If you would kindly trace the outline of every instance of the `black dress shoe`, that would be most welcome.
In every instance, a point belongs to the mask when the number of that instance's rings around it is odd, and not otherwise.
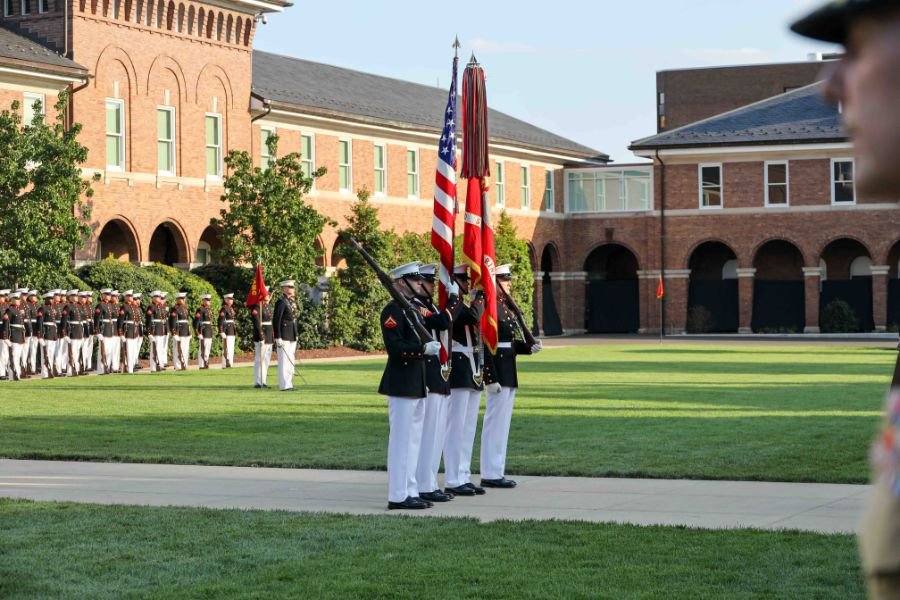
[[[262,384],[261,388],[262,387],[268,389],[270,389],[270,386],[266,384]]]
[[[262,385],[258,384],[254,384],[254,388],[259,389],[263,387]]]
[[[476,494],[475,490],[471,489],[465,485],[463,485],[453,488],[445,488],[445,493],[452,494],[455,496],[475,496]]]
[[[499,488],[512,488],[516,487],[517,483],[515,481],[504,478],[497,479],[482,479],[480,484],[484,487]]]
[[[420,498],[427,501],[432,502],[447,502],[451,500],[452,496],[443,492],[436,490],[431,492],[420,493]]]
[[[431,508],[434,504],[430,501],[419,496],[415,498],[419,500],[425,504],[427,508]]]
[[[429,504],[419,498],[407,497],[403,502],[388,502],[388,510],[403,509],[424,509],[429,507]]]
[[[466,487],[474,492],[474,494],[479,495],[483,495],[487,492],[482,487],[476,486],[475,485],[471,483],[467,483],[462,487]]]

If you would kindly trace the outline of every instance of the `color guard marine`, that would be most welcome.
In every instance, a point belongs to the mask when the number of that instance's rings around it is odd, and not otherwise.
[[[112,338],[116,335],[118,315],[114,315],[111,300],[111,288],[102,288],[100,292],[100,299],[94,310],[94,328],[100,338],[100,343],[97,374],[107,374],[112,373]]]
[[[59,373],[60,368],[57,358],[57,351],[58,335],[56,315],[56,308],[54,304],[55,293],[49,292],[43,295],[44,302],[36,311],[36,328],[38,333],[40,349],[41,377],[45,379],[56,377]]]
[[[432,501],[420,498],[416,475],[425,411],[425,399],[427,394],[425,357],[440,354],[440,343],[432,340],[422,340],[410,318],[421,318],[418,314],[408,315],[398,300],[392,299],[381,312],[382,335],[388,358],[378,392],[387,396],[390,429],[388,447],[388,509],[421,509],[433,507]],[[422,293],[420,286],[419,262],[413,262],[396,268],[389,273],[398,292],[409,301]]]
[[[151,293],[152,303],[145,311],[145,326],[147,334],[150,339],[150,365],[151,371],[164,371],[167,360],[166,338],[167,334],[167,307],[163,304],[162,293],[158,290]]]
[[[453,494],[442,492],[439,487],[437,477],[442,455],[447,423],[447,410],[450,396],[449,373],[444,371],[439,355],[425,357],[426,381],[427,392],[422,436],[416,476],[420,498],[433,502],[445,502],[453,499]],[[458,285],[454,283],[449,287],[446,309],[442,312],[433,303],[437,266],[431,263],[420,267],[419,294],[412,300],[425,326],[431,331],[433,339],[437,340],[452,327],[453,321],[465,307],[459,299],[458,292]]]
[[[38,291],[33,289],[28,291],[27,296],[27,301],[23,306],[26,328],[26,342],[24,364],[25,362],[25,368],[23,376],[26,377],[37,374],[38,366],[38,361],[39,331],[37,327],[37,312],[39,308],[38,297]]]
[[[496,354],[485,353],[484,379],[486,391],[486,405],[482,428],[480,464],[481,482],[482,487],[511,488],[516,487],[516,482],[505,478],[506,452],[514,402],[518,385],[516,356],[536,354],[543,348],[539,340],[530,343],[525,339],[531,335],[517,319],[511,297],[511,265],[507,264],[496,267],[498,326],[498,342]]]
[[[294,390],[293,377],[295,373],[295,356],[298,332],[296,320],[297,316],[297,307],[295,297],[295,280],[286,280],[279,283],[283,294],[276,303],[273,316],[273,331],[277,352],[279,387],[280,392]]]
[[[195,313],[193,321],[193,327],[199,343],[198,352],[198,365],[200,369],[209,369],[209,358],[213,339],[212,316],[212,311],[210,307],[211,295],[204,295],[201,300],[201,305]]]
[[[142,336],[143,312],[139,304],[140,294],[136,294],[131,290],[127,290],[124,295],[125,301],[118,311],[116,326],[118,337],[123,341],[122,362],[122,372],[133,373],[137,362],[143,335]]]
[[[480,326],[485,307],[483,292],[478,291],[473,294],[469,305],[464,306],[454,321],[452,341],[450,384],[450,400],[448,406],[446,439],[444,444],[445,492],[461,496],[485,495],[485,490],[471,482],[471,461],[483,386],[483,351],[480,336]],[[459,285],[461,297],[469,293],[469,278],[467,265],[461,264],[454,267],[454,278]]]
[[[266,295],[259,304],[247,307],[250,313],[255,352],[254,367],[254,388],[270,388],[267,384],[267,375],[270,363],[274,341],[273,310],[269,303],[270,297]]]
[[[77,376],[83,374],[81,352],[83,347],[84,329],[82,322],[82,311],[80,303],[78,290],[70,290],[68,294],[68,300],[63,306],[60,316],[59,329],[62,333],[63,357],[66,362],[68,376]]]

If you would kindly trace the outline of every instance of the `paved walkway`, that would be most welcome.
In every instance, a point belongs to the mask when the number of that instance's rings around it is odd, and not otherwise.
[[[485,496],[459,498],[426,511],[386,511],[386,474],[382,472],[44,461],[0,460],[0,496],[47,501],[69,501],[93,503],[333,512],[355,514],[405,514],[423,516],[471,517],[485,522],[500,519],[565,519],[645,525],[682,525],[713,529],[743,527],[770,529],[786,528],[831,533],[856,531],[868,486],[862,485],[554,477],[515,477],[520,484],[515,490],[489,490]]]

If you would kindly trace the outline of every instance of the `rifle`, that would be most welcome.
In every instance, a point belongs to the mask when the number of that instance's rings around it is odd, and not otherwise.
[[[498,285],[498,289],[500,290],[504,297],[508,306],[515,316],[518,324],[523,336],[523,340],[530,346],[533,346],[539,342],[533,335],[527,326],[523,315],[520,309],[510,294],[505,291],[502,286]]]
[[[396,288],[390,277],[380,267],[367,251],[352,237],[348,238],[375,272],[381,284],[391,297],[395,301],[400,305],[417,334],[421,343],[423,344],[434,341],[430,333],[423,325],[416,310],[412,307],[410,303]]]
[[[44,364],[48,373],[48,378],[54,378],[56,374],[55,364],[50,362],[49,358],[46,343],[44,340],[40,340],[41,347]]]
[[[119,373],[126,373],[127,371],[128,356],[127,347],[127,340],[124,336],[120,338],[120,364]]]
[[[77,376],[77,370],[72,348],[72,342],[71,338],[66,338],[70,371],[70,376]]]
[[[105,338],[102,334],[100,337],[100,358],[103,362],[104,368],[104,372],[109,375],[112,371],[111,367],[111,363],[105,341]]]

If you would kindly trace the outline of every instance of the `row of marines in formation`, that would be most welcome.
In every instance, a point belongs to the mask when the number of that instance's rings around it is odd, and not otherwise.
[[[507,446],[515,397],[518,386],[516,355],[533,355],[542,349],[541,341],[533,338],[512,299],[510,264],[496,267],[497,292],[498,342],[495,354],[485,351],[480,338],[481,321],[485,308],[484,292],[470,292],[467,265],[455,266],[445,310],[439,310],[434,303],[437,266],[414,262],[395,268],[389,273],[395,288],[414,309],[408,312],[396,298],[386,305],[381,315],[381,329],[388,358],[378,391],[387,397],[390,430],[388,445],[388,509],[421,509],[459,497],[484,495],[487,488],[513,488],[517,483],[505,477]],[[472,481],[471,462],[482,392],[486,398],[481,440],[480,486]],[[441,338],[450,342],[449,371],[441,366]],[[431,332],[432,341],[422,340],[415,325],[422,325]],[[443,490],[438,484],[438,472],[442,456],[445,473]]]
[[[166,303],[166,292],[154,291],[147,307],[141,304],[142,294],[130,290],[123,293],[107,288],[100,290],[100,300],[94,305],[92,291],[53,290],[43,294],[43,303],[38,303],[38,290],[22,288],[14,291],[8,289],[0,290],[0,380],[20,380],[39,374],[44,378],[84,375],[95,369],[99,374],[132,373],[140,368],[138,358],[144,336],[150,341],[150,371],[165,371],[170,347],[175,370],[187,369],[191,338],[196,335],[199,340],[198,363],[200,368],[208,368],[212,343],[214,321],[210,295],[203,296],[199,307],[192,317],[186,304],[187,292],[178,293],[172,306]],[[236,332],[233,294],[226,294],[215,323],[223,345],[222,367],[229,368],[233,363]],[[273,341],[272,312],[265,300],[261,305],[251,307],[255,342]],[[265,373],[256,379],[259,385],[265,382]]]

